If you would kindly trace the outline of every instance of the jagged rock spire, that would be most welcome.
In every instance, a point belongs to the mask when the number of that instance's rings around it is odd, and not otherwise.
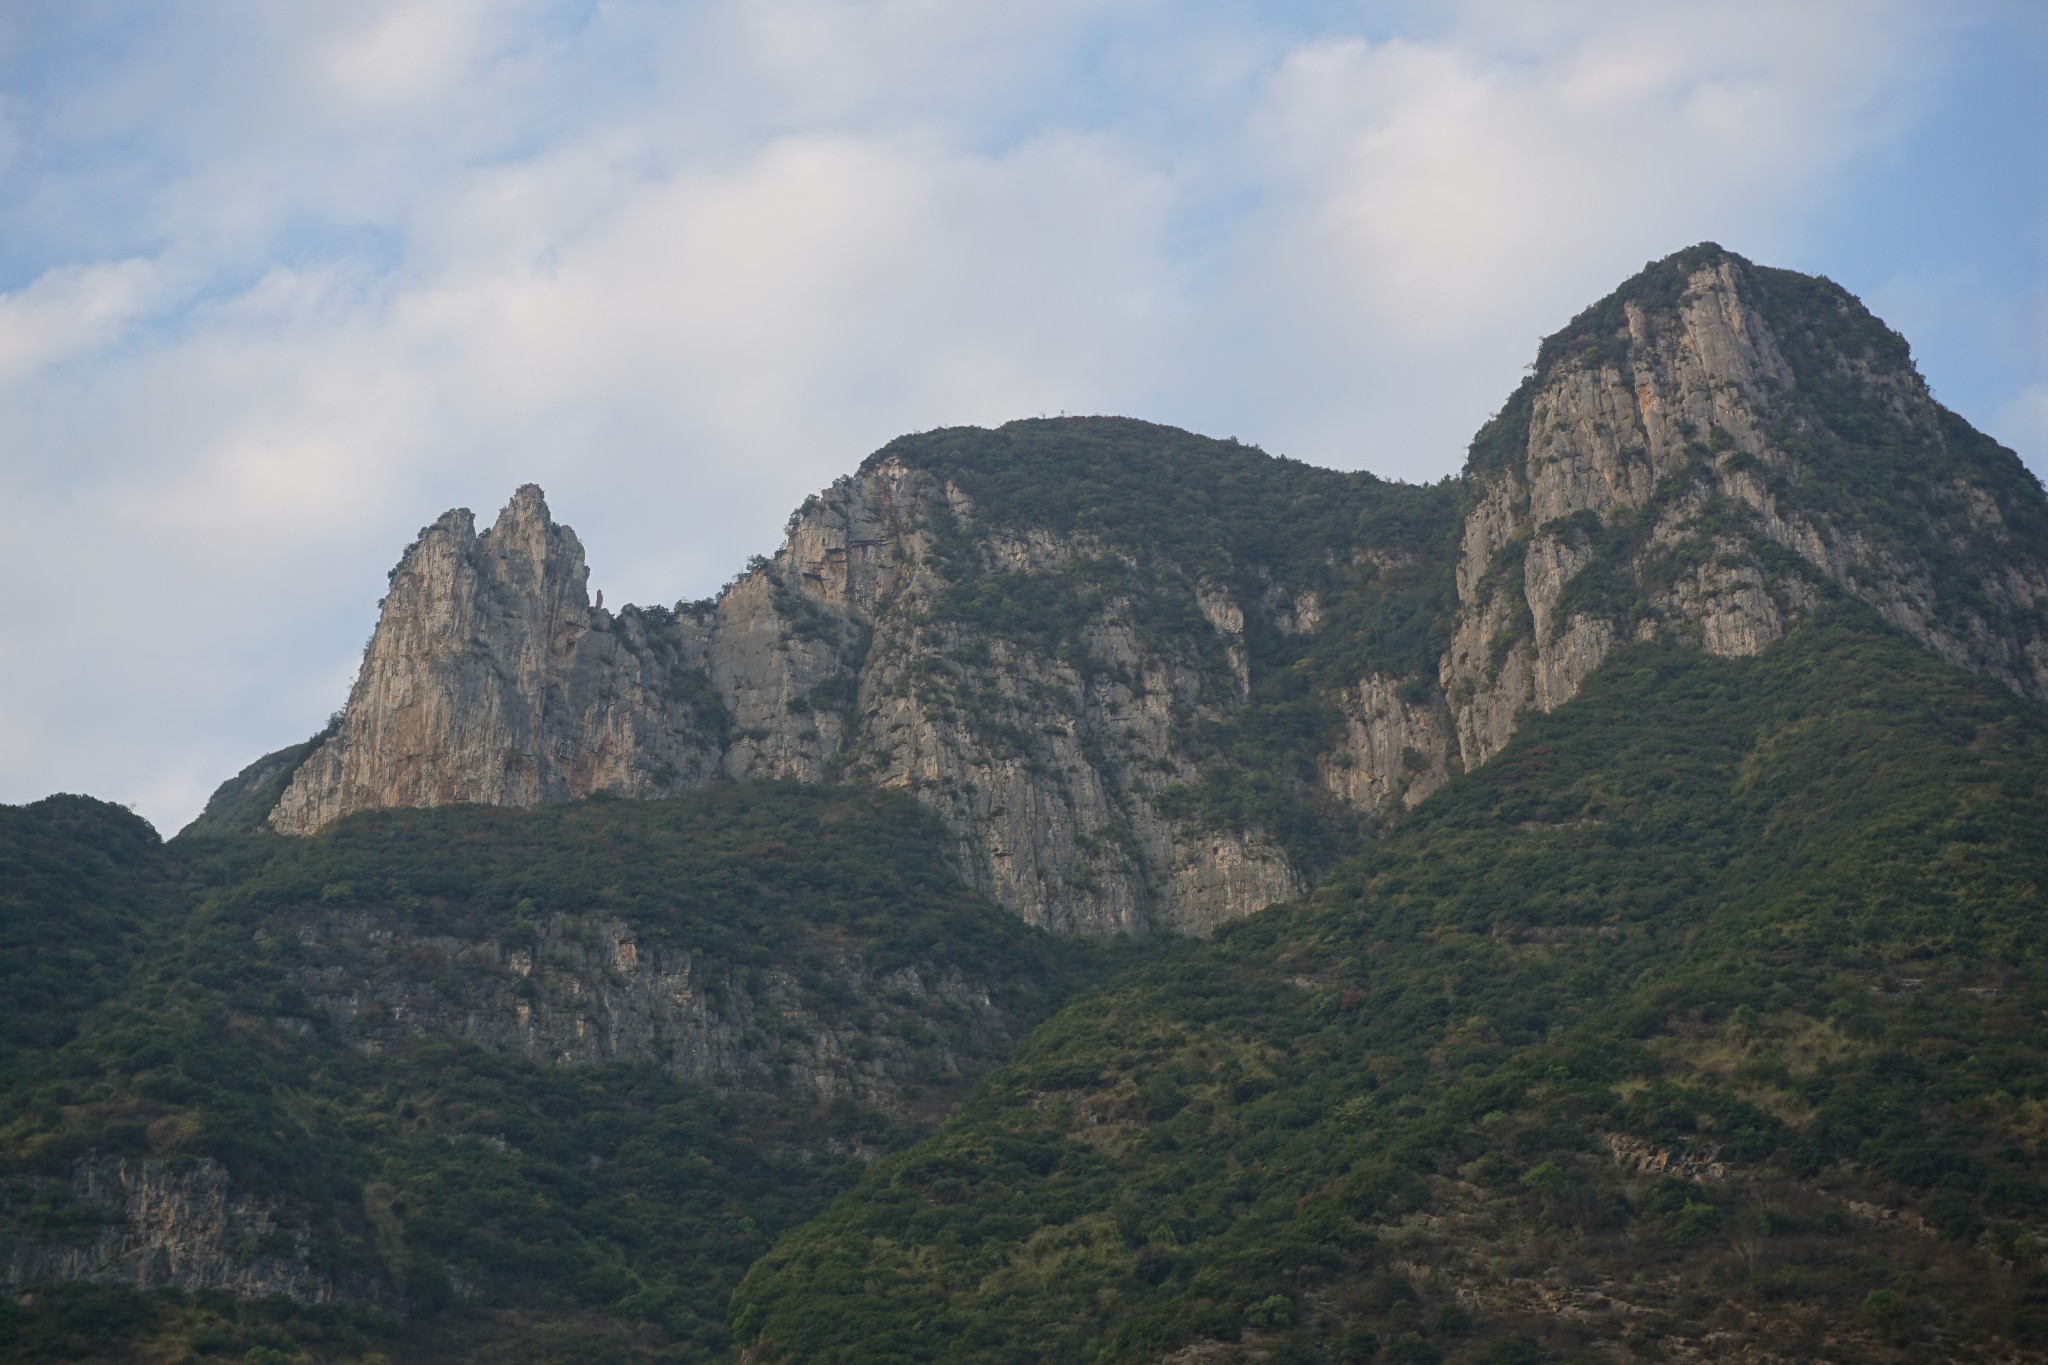
[[[357,810],[470,802],[524,806],[613,788],[631,793],[651,760],[639,752],[632,702],[638,683],[605,620],[589,609],[584,551],[572,530],[553,522],[540,487],[521,486],[488,531],[477,535],[470,510],[455,508],[424,529],[390,574],[390,589],[337,731],[302,764],[270,819],[273,827],[288,833],[308,833]]]

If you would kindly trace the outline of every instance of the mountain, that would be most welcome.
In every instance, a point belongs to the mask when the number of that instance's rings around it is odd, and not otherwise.
[[[380,1349],[402,1359],[701,1359],[723,1346],[726,1300],[746,1265],[848,1183],[859,1166],[926,1133],[1047,1012],[1120,958],[1038,933],[974,895],[950,868],[936,823],[899,792],[749,782],[660,802],[593,801],[526,812],[475,806],[363,814],[316,839],[189,833],[167,845],[128,811],[72,796],[3,812],[0,860],[23,893],[6,904],[9,1049],[0,1073],[0,1289],[28,1307],[0,1298],[0,1359],[143,1359],[304,1348],[325,1362]]]
[[[1914,652],[1860,611],[1796,627],[1761,657],[1731,660],[1664,644],[1624,644],[1571,704],[1532,719],[1491,763],[1426,802],[1302,900],[1227,927],[1194,953],[1111,982],[1056,1015],[929,1142],[871,1166],[857,1187],[750,1270],[732,1320],[756,1359],[852,1362],[910,1360],[1292,1361],[2033,1360],[2048,1358],[2048,1280],[2039,1255],[2048,1199],[2038,1114],[2048,1098],[2048,1054],[2038,1022],[2048,1008],[2048,715]]]
[[[529,484],[481,535],[462,509],[428,526],[401,559],[348,705],[334,731],[239,778],[202,820],[219,823],[229,796],[287,778],[266,818],[280,832],[311,833],[354,811],[468,801],[522,806],[603,792],[644,797],[729,779],[847,780],[905,789],[947,823],[968,882],[1032,924],[1072,933],[1202,932],[1302,891],[1373,825],[1496,755],[1529,713],[1555,710],[1620,643],[1678,639],[1723,657],[1750,657],[1833,598],[1858,599],[1948,661],[2048,700],[2048,540],[2038,488],[2016,460],[1934,403],[1901,342],[1839,288],[1703,246],[1655,264],[1544,344],[1533,373],[1478,437],[1463,480],[1422,489],[1318,469],[1134,421],[1063,418],[897,440],[793,515],[784,545],[709,602],[608,612],[589,603],[582,546]]]
[[[611,610],[589,599],[582,545],[527,485],[484,531],[461,509],[427,526],[400,559],[348,704],[318,736],[252,763],[168,844],[123,809],[70,795],[0,812],[0,1038],[0,1360],[1132,1360],[1407,1361],[2040,1359],[2048,1350],[2044,921],[2048,815],[2048,498],[2016,458],[1934,403],[1901,341],[1838,287],[1701,245],[1652,265],[1549,339],[1454,481],[1407,487],[1123,418],[1056,419],[902,437],[796,511],[783,544],[709,601]]]

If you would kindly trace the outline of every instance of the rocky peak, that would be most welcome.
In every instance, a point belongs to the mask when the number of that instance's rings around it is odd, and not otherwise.
[[[553,523],[540,488],[526,484],[481,536],[468,509],[454,509],[423,530],[390,574],[390,590],[338,727],[301,764],[269,819],[282,832],[308,834],[355,810],[468,802],[527,805],[616,788],[636,795],[657,763],[703,765],[702,746],[686,725],[653,723],[636,670],[603,615],[590,611],[583,549],[571,530]]]
[[[517,601],[542,603],[547,611],[576,617],[587,609],[587,571],[582,545],[572,530],[553,521],[540,486],[529,483],[518,488],[490,529],[478,540],[496,564],[490,577]]]
[[[1825,598],[1855,597],[1953,663],[1992,675],[2023,694],[2048,701],[2048,557],[2039,488],[2015,458],[1937,406],[1911,363],[1905,343],[1831,282],[1758,267],[1710,243],[1655,263],[1544,343],[1535,372],[1476,440],[1466,478],[1470,503],[1458,567],[1459,629],[1442,666],[1465,765],[1480,763],[1505,744],[1524,711],[1559,706],[1618,642],[1672,635],[1724,655],[1755,654]]]

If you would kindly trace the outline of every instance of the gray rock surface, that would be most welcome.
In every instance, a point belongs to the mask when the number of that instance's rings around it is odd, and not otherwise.
[[[360,1049],[373,1053],[416,1036],[458,1040],[545,1065],[584,1066],[615,1061],[658,1066],[672,1076],[736,1097],[849,1099],[910,1118],[931,1117],[1013,1046],[1026,1027],[958,973],[912,964],[878,975],[849,945],[818,942],[802,955],[802,977],[787,965],[747,971],[699,960],[689,952],[644,944],[623,920],[541,912],[521,942],[421,934],[392,912],[348,911],[308,918],[298,926],[293,973],[317,1010]]]
[[[1815,427],[1782,339],[1757,301],[1756,267],[1719,251],[1692,270],[1668,311],[1625,303],[1625,363],[1611,351],[1564,358],[1536,378],[1524,446],[1505,467],[1467,474],[1471,497],[1458,566],[1459,615],[1440,674],[1452,702],[1459,758],[1467,768],[1484,762],[1508,743],[1525,713],[1562,706],[1615,646],[1630,639],[1676,638],[1727,658],[1756,655],[1832,592],[1859,599],[1950,663],[1995,677],[2021,694],[2048,702],[2048,546],[2014,539],[1994,491],[1967,463],[1931,506],[1898,499],[1879,509],[1833,494],[1790,512],[1778,492],[1808,473],[1790,448]],[[1895,429],[1882,437],[1940,455],[1946,441],[1940,411],[1912,367],[1832,351],[1826,379],[1850,381],[1861,413],[1883,412]],[[1929,544],[1971,550],[1977,607],[1943,606]],[[1573,582],[1600,558],[1592,539],[1616,531],[1604,566],[1614,587],[1570,601]],[[1885,536],[1868,529],[1874,509],[1893,524]]]
[[[1195,770],[1172,753],[1172,729],[1202,707],[1206,672],[1199,657],[1150,647],[1119,613],[1098,622],[1090,648],[1120,671],[1110,679],[930,616],[944,582],[930,562],[934,521],[974,527],[969,500],[922,472],[886,462],[811,499],[793,519],[782,551],[738,579],[708,611],[590,608],[582,551],[572,532],[553,523],[538,488],[523,487],[489,532],[474,536],[467,511],[447,513],[405,552],[339,728],[300,765],[269,823],[283,833],[313,833],[352,811],[468,801],[520,805],[606,793],[643,797],[716,779],[864,780],[908,789],[955,830],[962,872],[976,888],[1035,924],[1078,934],[1202,931],[1300,891],[1302,876],[1260,835],[1204,829],[1160,815],[1153,797]],[[1021,574],[1056,572],[1101,546],[1031,531],[989,533],[981,545],[990,569]],[[1244,690],[1241,608],[1214,587],[1202,599],[1223,641],[1232,695]]]
[[[283,833],[309,833],[352,811],[395,806],[428,806],[467,802],[528,805],[610,791],[628,795],[651,795],[667,782],[703,780],[717,760],[690,710],[666,704],[673,674],[697,661],[648,651],[601,608],[590,608],[582,547],[570,529],[553,524],[537,486],[520,488],[489,531],[478,535],[468,510],[452,510],[423,531],[391,574],[391,587],[339,726],[299,767],[269,821]]]
[[[308,1266],[309,1231],[282,1216],[271,1202],[234,1189],[224,1169],[211,1159],[179,1163],[151,1157],[94,1156],[78,1161],[69,1180],[36,1182],[65,1200],[82,1226],[73,1236],[36,1235],[0,1220],[0,1293],[18,1296],[68,1282],[86,1281],[135,1289],[220,1290],[251,1298],[280,1293],[303,1302],[346,1302],[402,1309],[403,1301],[388,1288],[369,1281],[337,1282]]]

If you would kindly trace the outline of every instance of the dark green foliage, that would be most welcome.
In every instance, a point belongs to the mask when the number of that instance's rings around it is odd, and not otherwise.
[[[1693,273],[1734,256],[1716,244],[1707,241],[1645,265],[1644,269],[1607,296],[1579,313],[1563,329],[1542,341],[1534,367],[1536,376],[1546,376],[1558,365],[1573,361],[1594,368],[1605,366],[1625,369],[1630,355],[1627,309],[1632,303],[1648,315],[1674,312]]]
[[[142,1359],[181,1359],[191,1359],[254,1362],[294,1362],[310,1356],[317,1360],[353,1360],[399,1349],[400,1322],[386,1313],[345,1307],[297,1304],[282,1296],[239,1302],[228,1296],[205,1292],[187,1295],[171,1289],[147,1294],[77,1282],[54,1291],[32,1305],[11,1305],[0,1299],[0,1361],[64,1360],[119,1365]],[[155,1345],[155,1353],[144,1355],[144,1343]]]
[[[2041,711],[1936,663],[1826,588],[1715,491],[1717,468],[1930,572],[1938,612],[1963,626],[2034,610],[1988,582],[2012,543],[2048,544],[2048,502],[2013,455],[1912,394],[1906,345],[1831,282],[1761,269],[1706,243],[1651,266],[1544,343],[1533,373],[1473,441],[1467,484],[1408,488],[1124,419],[1057,419],[908,436],[879,452],[947,479],[973,503],[967,520],[928,527],[943,583],[918,629],[945,641],[904,681],[934,713],[961,716],[995,759],[1037,760],[1045,716],[1070,716],[1131,676],[1098,642],[1112,624],[1195,680],[1173,736],[1180,781],[1156,794],[1168,817],[1272,834],[1320,887],[1186,951],[1050,941],[965,890],[934,820],[905,795],[772,784],[727,785],[664,802],[379,812],[302,841],[261,831],[307,744],[258,760],[169,847],[120,809],[69,796],[0,814],[0,1231],[52,1246],[89,1244],[108,1216],[70,1181],[81,1160],[216,1161],[285,1220],[244,1256],[298,1256],[361,1301],[402,1294],[405,1314],[78,1286],[0,1308],[0,1359],[672,1361],[731,1356],[796,1360],[1154,1360],[1201,1340],[1240,1340],[1255,1359],[1523,1364],[1686,1349],[2020,1354],[2048,1346],[2045,1173],[2048,725]],[[1475,485],[1523,458],[1538,388],[1564,364],[1629,369],[1631,304],[1662,328],[1695,269],[1729,261],[1794,373],[1762,406],[1779,462],[1702,429],[1646,507],[1551,524],[1589,558],[1551,613],[1600,615],[1631,639],[1658,595],[1728,553],[1818,590],[1820,609],[1758,660],[1720,661],[1669,643],[1620,649],[1566,708],[1529,719],[1507,751],[1376,832],[1327,797],[1317,764],[1342,730],[1334,693],[1378,673],[1428,703],[1452,621],[1459,523]],[[820,1013],[926,1046],[931,1018],[859,1001],[821,962],[957,974],[1037,1032],[934,1136],[918,1140],[966,1082],[939,1083],[898,1112],[691,1086],[647,1065],[547,1068],[409,1031],[403,1007],[326,1013],[300,932],[341,916],[518,951],[567,916],[621,918],[645,944],[685,950],[758,1002],[778,972]],[[672,610],[625,608],[614,625],[714,747],[734,726]],[[450,1009],[540,982],[491,981],[424,950],[397,983]],[[1518,540],[1496,554],[1481,588],[1513,606],[1490,648],[1497,669],[1533,631]],[[858,664],[872,639],[770,580],[784,629]],[[1080,537],[1080,557],[1029,573],[988,548],[989,527]],[[1017,652],[1062,664],[1022,705],[987,670]],[[791,700],[793,709],[851,714],[858,689],[840,680]],[[997,1044],[965,1043],[953,1058],[971,1075],[994,1063]],[[1218,624],[1218,593],[1244,611],[1242,638]],[[1685,498],[1685,538],[1651,534]],[[1121,962],[1134,969],[1052,1013]]]
[[[599,800],[528,810],[482,807],[388,810],[355,816],[316,839],[272,840],[265,864],[222,890],[205,922],[232,925],[323,903],[397,909],[416,930],[472,936],[518,931],[523,916],[599,913],[621,917],[645,938],[743,965],[762,966],[803,933],[825,928],[852,936],[884,972],[916,958],[1015,981],[1020,990],[1045,982],[1075,958],[1075,946],[1035,932],[968,893],[947,861],[946,840],[934,817],[902,793],[787,783],[747,783],[700,789],[658,802]]]
[[[994,581],[968,556],[965,536],[938,527],[953,587],[945,614],[1044,647],[1073,638],[1102,600],[1142,593],[1179,599],[1146,604],[1163,635],[1206,626],[1193,599],[1201,579],[1235,590],[1241,602],[1258,603],[1274,585],[1319,594],[1324,624],[1306,648],[1323,680],[1348,685],[1370,668],[1393,675],[1433,674],[1447,636],[1459,491],[1449,483],[1417,487],[1309,466],[1247,447],[1126,418],[1020,420],[994,430],[954,428],[901,438],[869,459],[895,458],[951,480],[973,499],[979,522],[1097,535],[1112,557],[1080,563],[1042,584]]]
[[[1417,488],[1301,464],[1231,441],[1217,441],[1155,424],[1120,418],[1062,418],[1016,421],[996,429],[950,428],[897,439],[869,458],[867,465],[893,458],[953,481],[974,500],[977,521],[1099,536],[1110,545],[1173,562],[1188,572],[1227,581],[1249,563],[1289,581],[1308,579],[1326,568],[1326,554],[1367,546],[1397,553],[1444,533],[1439,506],[1453,501],[1448,487]]]
[[[1940,406],[1905,403],[1917,378],[1907,343],[1842,287],[1824,278],[1757,266],[1709,242],[1656,261],[1543,342],[1532,375],[1474,441],[1468,470],[1482,475],[1520,465],[1535,389],[1565,364],[1628,371],[1637,358],[1625,314],[1637,306],[1651,332],[1668,325],[1693,272],[1725,262],[1740,272],[1742,296],[1766,321],[1794,378],[1770,395],[1763,407],[1770,442],[1791,461],[1769,464],[1735,449],[1726,431],[1702,431],[1690,447],[1699,469],[1662,473],[1661,502],[1689,495],[1710,461],[1753,473],[1786,513],[1817,515],[1910,563],[1925,565],[1944,616],[1993,620],[2015,609],[1985,583],[2009,544],[2048,545],[2048,500],[2018,457]],[[1693,566],[1685,557],[1711,554],[1706,538],[1669,548],[1638,583],[1625,567],[1648,557],[1649,535],[1665,506],[1653,504],[1604,528],[1581,527],[1595,537],[1595,563],[1571,585],[1556,614],[1597,608],[1628,626],[1643,606],[1643,588],[1660,586]],[[1725,509],[1708,508],[1699,529],[1719,533],[1738,526]],[[1998,521],[1984,518],[1965,485],[1988,495]],[[1771,546],[1751,546],[1769,562]]]
[[[974,1358],[1146,1359],[1193,1339],[1255,1331],[1334,1344],[1366,1331],[1389,1359],[1449,1357],[1464,1330],[1518,1359],[1552,1349],[1510,1314],[1452,1322],[1454,1299],[1380,1294],[1391,1236],[1455,1280],[1465,1247],[1520,1226],[1579,1260],[1583,1275],[1629,1278],[1643,1263],[1711,1267],[1747,1254],[1759,1295],[1770,1276],[1802,1276],[1794,1298],[1851,1326],[1879,1251],[1789,1231],[1794,1214],[1818,1228],[1828,1187],[1916,1209],[1950,1237],[1973,1237],[1999,1200],[2034,1201],[2041,1171],[2020,1116],[2048,1098],[2048,1063],[2037,1033],[2048,925],[2039,891],[2048,875],[2048,724],[2037,710],[1939,665],[1859,618],[1805,628],[1755,662],[1640,646],[1617,655],[1571,706],[1530,723],[1509,751],[1421,807],[1301,903],[1228,926],[1208,948],[1087,995],[1044,1026],[935,1139],[872,1169],[857,1188],[755,1266],[736,1301],[770,1342],[800,1360]],[[1607,1155],[1605,1137],[1710,1154],[1736,1171],[1726,1189],[1682,1179],[1630,1186]],[[1981,1334],[2014,1306],[1966,1257],[1929,1269],[1959,1287],[1950,1326]],[[1476,1224],[1449,1244],[1420,1237],[1405,1221],[1419,1207]],[[1758,1180],[1786,1232],[1749,1252],[1760,1215],[1739,1203]]]
[[[157,880],[161,842],[148,823],[124,808],[80,796],[59,795],[20,808],[0,806],[0,1001],[0,1084],[18,1072],[27,1050],[54,1047],[68,1040],[82,1018],[117,988],[150,922],[169,911],[169,902]]]
[[[653,675],[664,679],[663,694],[666,701],[688,715],[699,739],[713,749],[723,749],[733,739],[733,723],[724,701],[703,665],[687,666],[685,632],[680,625],[678,611],[700,615],[709,614],[712,603],[678,604],[677,610],[661,606],[627,605],[619,610],[614,626],[622,642],[645,661]],[[657,774],[657,783],[671,784],[676,776],[672,771],[664,777]]]
[[[1539,376],[1533,372],[1521,382],[1500,411],[1481,427],[1468,449],[1466,472],[1483,475],[1514,468],[1519,468],[1526,454],[1535,395],[1539,385]]]
[[[1798,462],[1796,476],[1771,479],[1772,489],[1792,511],[1823,511],[1838,524],[1928,566],[1943,613],[1971,613],[1989,619],[2007,608],[1989,597],[1983,581],[2010,539],[2036,546],[2048,544],[2048,510],[2038,482],[2014,454],[1941,407],[1904,421],[1889,408],[1892,372],[1914,373],[1907,344],[1836,283],[1792,272],[1750,267],[1758,305],[1778,336],[1797,380],[1786,393],[1771,437]],[[1984,491],[1997,511],[1997,525],[1971,513],[1958,489],[1962,482]]]
[[[10,875],[8,970],[23,1009],[5,1024],[35,1049],[12,1049],[0,1110],[0,1223],[46,1243],[90,1240],[105,1215],[67,1196],[73,1163],[89,1155],[218,1160],[241,1192],[270,1199],[310,1233],[310,1265],[347,1286],[379,1283],[406,1296],[405,1348],[436,1360],[478,1349],[502,1359],[702,1359],[723,1348],[725,1304],[746,1265],[852,1179],[851,1147],[898,1149],[917,1134],[904,1121],[852,1103],[734,1102],[638,1065],[546,1068],[463,1045],[372,1028],[383,1041],[368,1055],[316,1013],[291,969],[297,928],[329,913],[395,914],[412,930],[517,941],[539,915],[597,913],[625,918],[649,944],[671,943],[738,970],[804,972],[818,944],[852,947],[878,973],[911,963],[978,983],[1026,1026],[1118,954],[1044,936],[971,894],[948,868],[933,819],[901,794],[778,784],[737,784],[667,802],[597,801],[531,811],[470,807],[357,816],[315,839],[195,834],[165,846],[127,811],[74,797],[0,810]],[[293,1349],[168,1300],[104,1293],[83,1309],[37,1306],[16,1333],[28,1360],[61,1341],[114,1358],[146,1337],[231,1343],[235,1353]],[[320,1359],[365,1348],[294,1329],[290,1335]],[[460,993],[462,973],[438,966],[434,990]]]

